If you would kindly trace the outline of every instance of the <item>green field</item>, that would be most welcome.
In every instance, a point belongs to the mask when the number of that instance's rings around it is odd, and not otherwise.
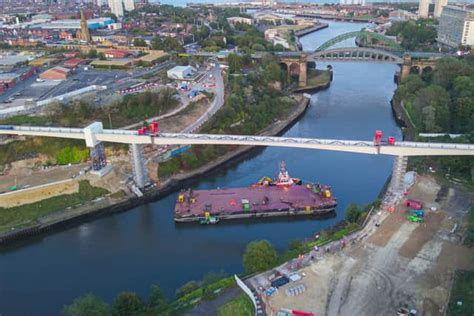
[[[36,222],[39,218],[55,212],[61,211],[69,207],[75,206],[92,200],[109,193],[106,189],[91,186],[89,182],[85,180],[79,181],[79,192],[77,193],[58,196],[50,198],[37,202],[10,208],[0,208],[0,233],[8,231],[13,228],[17,229],[23,227],[36,224]]]
[[[452,316],[472,316],[474,309],[474,271],[457,271],[455,275],[454,283],[448,307],[448,311],[447,315]],[[457,305],[459,301],[462,305]]]
[[[233,300],[223,305],[219,309],[219,316],[251,316],[255,315],[255,310],[253,304],[246,294],[241,294],[240,296]]]

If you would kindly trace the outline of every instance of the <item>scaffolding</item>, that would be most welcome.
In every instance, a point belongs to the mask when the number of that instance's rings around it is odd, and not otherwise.
[[[149,179],[145,165],[145,161],[143,153],[143,145],[139,144],[130,144],[130,154],[132,159],[133,173],[133,178],[136,185],[141,189],[145,187],[146,185],[150,183],[150,179]]]
[[[105,154],[104,147],[103,143],[97,143],[95,146],[90,148],[90,155],[92,163],[92,170],[95,171],[99,171],[106,167],[107,166],[107,162]]]
[[[392,177],[390,185],[390,190],[394,193],[402,192],[404,189],[404,180],[407,169],[407,167],[408,157],[404,156],[395,156],[394,161],[392,173]]]

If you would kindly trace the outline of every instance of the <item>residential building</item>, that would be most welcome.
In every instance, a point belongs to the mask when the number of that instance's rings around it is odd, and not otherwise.
[[[429,0],[419,0],[418,16],[424,18],[428,18],[429,14]]]
[[[116,15],[118,18],[123,17],[124,13],[122,0],[108,0],[108,5],[112,13]]]
[[[125,11],[131,11],[135,9],[135,7],[134,0],[123,0]]]
[[[448,0],[435,0],[435,3],[434,14],[433,14],[435,18],[439,18],[441,15],[444,7],[448,4]]]
[[[438,35],[437,41],[441,44],[450,47],[455,48],[462,44],[463,45],[467,45],[474,46],[474,8],[465,7],[465,8],[452,5],[446,5],[444,8],[439,20]]]

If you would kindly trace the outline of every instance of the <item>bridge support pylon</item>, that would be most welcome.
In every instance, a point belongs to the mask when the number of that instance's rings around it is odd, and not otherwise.
[[[86,144],[86,146],[90,148],[90,155],[92,163],[92,169],[91,173],[95,174],[101,177],[107,174],[111,170],[111,166],[107,164],[104,147],[103,143],[102,143],[96,139],[95,134],[103,132],[103,126],[101,122],[95,122],[84,128],[84,132]]]
[[[393,193],[401,193],[404,189],[404,181],[405,175],[407,171],[407,167],[408,157],[404,156],[396,156],[394,159],[392,174],[389,190]]]
[[[133,178],[135,183],[139,188],[143,188],[150,183],[150,180],[146,169],[144,156],[143,149],[143,145],[139,144],[130,144],[130,153],[132,160],[133,174]]]

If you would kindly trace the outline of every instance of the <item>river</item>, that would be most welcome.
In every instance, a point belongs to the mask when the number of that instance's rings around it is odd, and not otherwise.
[[[192,279],[199,280],[209,271],[225,270],[228,274],[242,272],[241,258],[246,244],[254,239],[267,239],[282,251],[290,240],[308,237],[344,218],[344,210],[349,203],[368,203],[375,199],[391,171],[392,161],[391,157],[283,148],[266,148],[253,154],[242,161],[205,177],[195,184],[195,188],[206,188],[248,186],[264,175],[276,176],[279,160],[285,160],[290,174],[308,180],[330,184],[339,203],[336,217],[324,220],[286,218],[274,220],[227,222],[212,226],[186,224],[176,225],[173,220],[173,209],[177,192],[157,201],[129,211],[71,227],[0,250],[0,315],[55,315],[76,297],[91,291],[110,302],[118,292],[128,290],[146,296],[151,285],[158,284],[170,298],[179,286]],[[375,129],[382,129],[386,135],[402,136],[392,116],[389,102],[396,87],[392,78],[398,66],[382,64],[333,63],[334,80],[330,88],[312,96],[311,106],[302,118],[286,132],[285,136],[353,139],[372,139]],[[313,49],[326,40],[342,33],[360,29],[365,25],[330,21],[330,27],[300,39],[305,49]]]

